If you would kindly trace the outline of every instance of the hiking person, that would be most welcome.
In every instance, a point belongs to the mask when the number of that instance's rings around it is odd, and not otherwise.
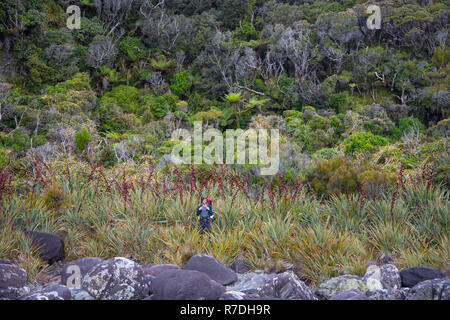
[[[210,199],[204,197],[201,204],[197,209],[197,215],[199,218],[199,229],[201,235],[202,233],[203,235],[205,228],[209,234],[211,231],[211,226],[210,221],[214,219],[214,215]]]

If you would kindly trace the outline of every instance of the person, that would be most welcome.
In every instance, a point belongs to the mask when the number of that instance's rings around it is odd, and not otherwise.
[[[210,221],[215,219],[214,218],[214,214],[213,212],[212,205],[208,202],[208,198],[204,197],[200,206],[198,206],[197,211],[197,215],[199,218],[199,228],[200,234],[204,234],[205,228],[209,234],[211,231],[211,225]]]

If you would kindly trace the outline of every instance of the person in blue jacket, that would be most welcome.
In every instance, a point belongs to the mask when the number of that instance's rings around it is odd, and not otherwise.
[[[208,200],[208,198],[204,197],[200,206],[198,206],[197,211],[197,217],[199,217],[199,230],[200,234],[204,234],[205,228],[209,234],[211,231],[211,225],[210,221],[213,220],[214,222],[214,215],[211,203]]]

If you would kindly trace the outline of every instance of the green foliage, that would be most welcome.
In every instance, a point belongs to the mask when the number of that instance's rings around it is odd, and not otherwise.
[[[329,160],[333,158],[337,155],[337,151],[335,149],[331,148],[323,148],[314,153],[312,156],[314,159],[323,160]]]
[[[169,59],[165,56],[160,54],[155,57],[156,58],[151,58],[150,63],[151,67],[157,71],[167,71],[171,69],[175,66],[176,62],[175,60],[171,59]]]
[[[422,132],[422,134],[425,130],[425,126],[421,123],[419,119],[412,117],[407,117],[409,118],[404,118],[399,120],[399,123],[398,127],[391,130],[391,136],[396,139],[399,139],[404,133],[408,133],[410,130],[414,130],[418,132]]]
[[[401,6],[392,10],[388,13],[384,19],[391,22],[396,25],[399,26],[412,21],[431,22],[435,19],[435,15],[427,11],[427,9],[422,7],[418,5],[406,4],[408,5]]]
[[[10,135],[4,135],[0,136],[1,141],[3,145],[4,146],[12,149],[17,152],[24,153],[30,146],[30,137],[20,128],[16,130]]]
[[[350,135],[349,137],[344,140],[345,149],[344,151],[346,155],[348,155],[356,153],[360,153],[371,152],[378,147],[387,145],[388,141],[384,138],[380,136],[374,135],[369,132],[362,132]]]
[[[340,157],[330,160],[320,161],[312,172],[308,175],[308,180],[316,193],[320,195],[330,196],[331,194],[335,194],[356,192],[358,187],[358,178],[359,170],[355,167],[353,163]]]
[[[33,147],[38,147],[43,145],[47,143],[48,141],[44,135],[37,135],[32,137],[32,143]]]
[[[29,71],[30,80],[32,85],[36,88],[40,87],[43,84],[49,81],[53,78],[55,72],[52,68],[48,66],[36,55],[31,55],[33,56],[29,57],[25,64]]]
[[[100,104],[106,105],[110,105],[114,104],[120,107],[127,112],[134,112],[138,111],[138,106],[139,90],[135,87],[124,85],[120,85],[115,87],[109,92],[106,93],[100,100]]]
[[[54,86],[49,86],[46,88],[46,92],[51,95],[56,95],[61,94],[66,95],[71,90],[80,91],[87,90],[91,90],[90,79],[88,73],[78,73],[73,76],[72,79],[67,80],[63,82],[59,83]]]
[[[224,100],[228,101],[229,103],[234,104],[238,103],[241,99],[242,98],[242,94],[240,93],[236,93],[230,92],[232,93],[229,93],[224,96]]]
[[[177,96],[181,96],[186,93],[187,89],[188,91],[191,85],[188,79],[188,73],[187,71],[183,71],[178,73],[175,75],[175,80],[173,84],[169,86],[173,93],[177,95]]]
[[[345,112],[345,110],[349,109],[350,103],[350,97],[348,92],[347,91],[343,91],[343,92],[332,94],[330,98],[329,105],[338,112]]]
[[[167,93],[167,94],[160,96],[156,97],[152,97],[151,96],[150,101],[147,105],[149,106],[149,109],[152,113],[157,119],[163,118],[169,111],[175,111],[178,98],[175,96],[171,94]]]
[[[103,32],[103,28],[97,16],[94,17],[90,19],[82,16],[81,19],[81,28],[79,29],[74,30],[75,37],[76,37],[78,41],[85,45],[90,43],[94,38],[96,35],[104,33]]]
[[[124,39],[120,42],[119,46],[122,51],[127,54],[128,58],[132,61],[136,61],[144,58],[147,54],[147,49],[140,39],[136,37],[131,37]]]
[[[254,40],[258,38],[259,33],[248,19],[246,15],[242,21],[241,20],[240,27],[236,29],[233,33],[234,38],[239,40],[244,41]]]
[[[432,60],[432,61],[436,66],[441,67],[448,65],[450,61],[450,48],[446,45],[444,49],[442,47],[438,46],[434,49]]]
[[[82,127],[84,128],[82,129],[75,134],[74,138],[74,142],[77,149],[81,152],[85,149],[86,145],[92,140],[92,137],[89,131],[86,127]]]

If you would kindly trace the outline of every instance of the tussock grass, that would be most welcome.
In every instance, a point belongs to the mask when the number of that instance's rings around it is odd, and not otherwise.
[[[201,171],[194,168],[167,168],[157,171],[154,165],[141,166],[121,165],[114,169],[92,166],[72,165],[69,161],[48,164],[48,170],[35,171],[44,173],[14,180],[14,192],[2,197],[0,221],[0,258],[13,260],[29,272],[30,279],[35,279],[43,269],[43,265],[21,231],[34,230],[58,234],[65,239],[67,260],[91,256],[106,258],[117,256],[129,257],[144,265],[150,263],[172,263],[182,265],[194,254],[203,253],[210,255],[227,264],[232,262],[238,255],[242,255],[252,267],[272,272],[278,272],[294,267],[301,271],[304,278],[310,280],[313,286],[331,277],[347,273],[363,275],[367,262],[383,254],[393,255],[398,268],[426,265],[448,270],[449,252],[449,223],[448,190],[425,182],[403,182],[395,192],[389,191],[372,200],[358,194],[342,194],[325,199],[317,199],[301,181],[285,181],[282,177],[264,182],[257,187],[247,177],[236,174],[225,168],[213,168]],[[213,198],[213,206],[217,219],[213,224],[213,234],[201,236],[198,231],[195,210],[203,194]]]

